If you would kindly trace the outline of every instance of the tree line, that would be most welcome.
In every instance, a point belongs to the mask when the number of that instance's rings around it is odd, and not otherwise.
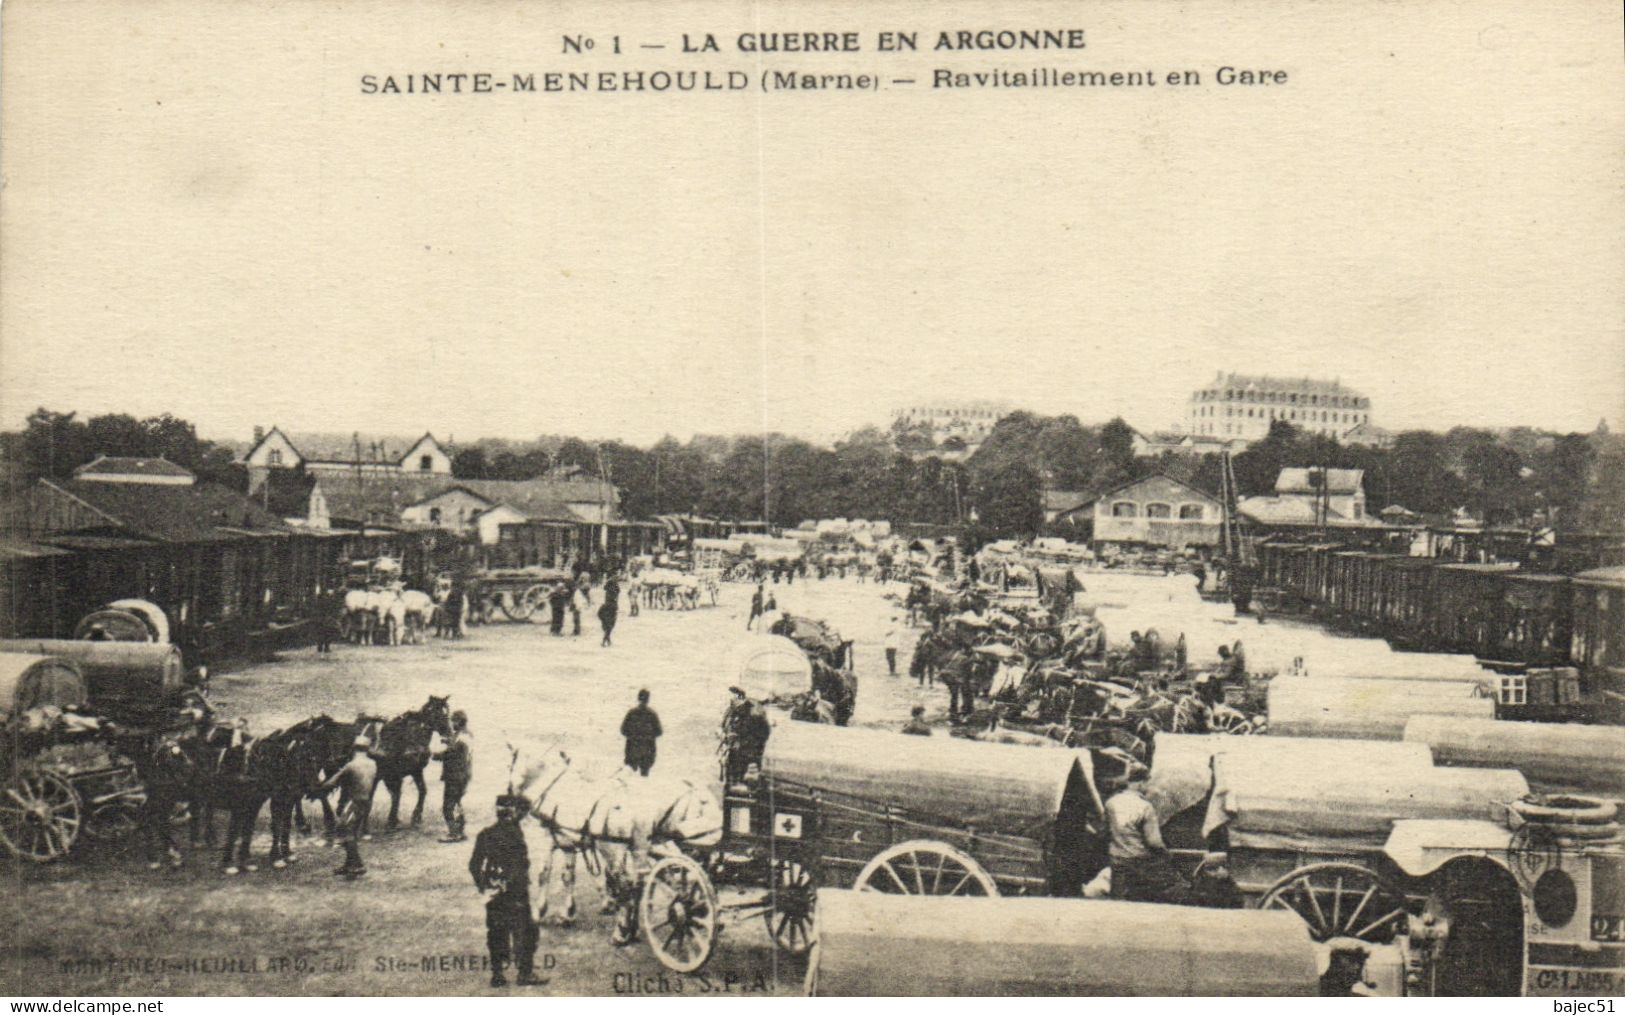
[[[806,519],[848,517],[962,527],[973,540],[1034,535],[1043,529],[1042,490],[1097,494],[1148,475],[1163,474],[1217,494],[1222,464],[1219,454],[1136,457],[1134,431],[1121,418],[1090,426],[1073,417],[1014,412],[1001,420],[969,456],[961,440],[938,447],[928,429],[899,423],[888,430],[865,427],[828,446],[783,434],[663,438],[648,447],[554,435],[522,441],[479,440],[453,450],[454,478],[529,479],[565,465],[608,479],[620,488],[626,517],[687,514],[792,526]],[[1368,512],[1392,505],[1439,517],[1461,509],[1490,524],[1545,523],[1570,531],[1625,532],[1625,439],[1605,431],[1561,434],[1526,428],[1498,431],[1461,427],[1442,432],[1415,430],[1398,433],[1389,448],[1353,447],[1276,420],[1267,437],[1232,457],[1239,496],[1270,494],[1282,466],[1364,469]],[[168,458],[209,481],[235,485],[243,481],[230,446],[197,437],[194,424],[170,415],[141,419],[121,413],[89,417],[40,408],[21,430],[0,433],[0,453],[11,481],[30,482],[40,476],[64,477],[99,454]]]

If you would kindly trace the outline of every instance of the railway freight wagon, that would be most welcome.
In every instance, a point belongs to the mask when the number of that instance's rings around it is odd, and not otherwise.
[[[1473,654],[1487,667],[1509,675],[1544,667],[1572,666],[1578,669],[1578,695],[1550,700],[1508,699],[1501,703],[1524,710],[1517,718],[1616,720],[1625,700],[1603,692],[1625,692],[1625,567],[1600,568],[1572,576],[1525,572],[1510,564],[1467,564],[1380,553],[1356,552],[1318,545],[1264,543],[1259,549],[1261,578],[1268,584],[1261,594],[1280,609],[1307,611],[1335,625],[1381,634],[1396,650]]]

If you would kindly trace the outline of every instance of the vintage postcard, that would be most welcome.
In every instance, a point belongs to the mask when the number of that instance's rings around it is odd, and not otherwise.
[[[22,999],[236,996],[1548,996],[1590,1002],[1625,992],[1625,71],[1620,5],[1602,0],[643,2],[9,0],[0,43],[0,992]]]

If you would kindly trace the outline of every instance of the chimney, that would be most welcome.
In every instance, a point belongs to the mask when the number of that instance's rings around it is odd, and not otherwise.
[[[262,425],[256,425],[253,430],[253,440],[256,445],[264,439],[266,431]]]

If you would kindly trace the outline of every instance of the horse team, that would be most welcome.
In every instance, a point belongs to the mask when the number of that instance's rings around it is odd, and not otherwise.
[[[190,819],[192,840],[214,845],[216,814],[223,811],[229,820],[220,864],[228,875],[255,870],[250,844],[260,815],[269,804],[272,841],[268,859],[277,870],[294,861],[292,827],[309,832],[302,805],[307,799],[321,802],[326,837],[334,836],[335,816],[324,784],[354,752],[357,740],[365,740],[378,767],[378,780],[391,795],[388,828],[398,827],[401,789],[410,778],[418,794],[409,820],[415,826],[420,822],[428,789],[424,780],[433,734],[452,735],[447,697],[430,696],[422,707],[390,718],[363,715],[345,723],[323,714],[262,736],[251,736],[239,725],[218,724],[202,709],[193,710],[194,727],[160,739],[143,767],[148,799],[144,824],[153,866],[166,852],[172,864],[179,864],[180,854],[172,838],[172,818],[183,806]]]
[[[349,639],[359,644],[375,644],[381,639],[389,645],[421,644],[425,633],[433,623],[437,606],[436,600],[427,593],[398,586],[347,590],[343,598],[343,614],[342,627]]]

